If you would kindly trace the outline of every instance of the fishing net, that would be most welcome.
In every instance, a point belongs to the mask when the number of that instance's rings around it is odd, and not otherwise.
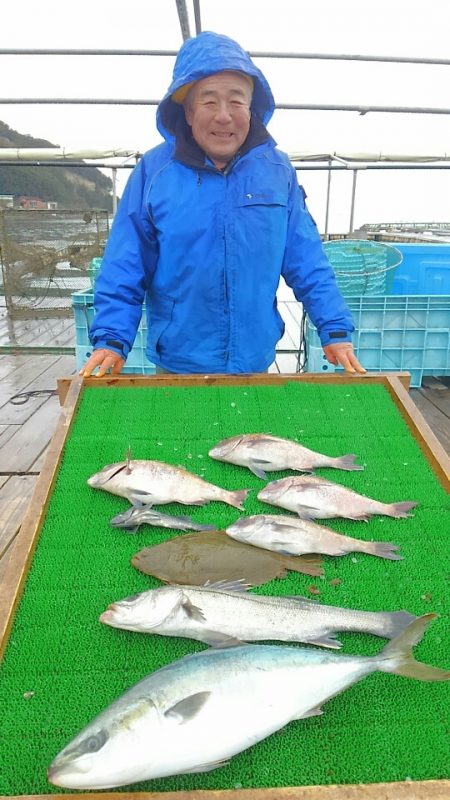
[[[57,211],[43,210],[5,209],[0,212],[0,251],[2,290],[10,317],[31,317],[72,316],[71,297],[73,292],[89,286],[89,270],[92,260],[101,256],[109,231],[109,216],[107,211],[98,210],[78,211],[61,210]]]
[[[366,295],[385,295],[390,293],[395,273],[395,268],[401,263],[403,256],[397,248],[380,242],[365,240],[354,240],[343,239],[324,242],[324,249],[336,275],[337,282],[341,291],[345,296]]]

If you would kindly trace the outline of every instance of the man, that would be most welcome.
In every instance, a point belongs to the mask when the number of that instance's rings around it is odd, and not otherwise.
[[[352,319],[323,250],[318,230],[305,205],[305,194],[297,182],[295,170],[265,129],[275,107],[268,81],[239,45],[227,37],[206,31],[183,44],[175,64],[172,84],[157,110],[157,127],[166,141],[146,153],[131,174],[112,227],[95,290],[95,318],[89,334],[94,350],[80,374],[119,373],[133,344],[145,300],[148,318],[147,358],[161,371],[177,373],[235,373],[264,372],[274,360],[276,343],[283,336],[284,324],[277,309],[276,294],[281,274],[318,329],[326,358],[350,372],[363,372],[351,345]]]

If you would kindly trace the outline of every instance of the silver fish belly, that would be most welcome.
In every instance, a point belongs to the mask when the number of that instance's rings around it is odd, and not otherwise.
[[[450,680],[450,672],[414,661],[411,650],[420,640],[433,615],[429,614],[416,620],[374,657],[359,657],[297,647],[266,645],[249,645],[209,650],[186,657],[156,671],[125,692],[80,732],[55,758],[48,769],[48,779],[53,785],[76,789],[105,789],[145,780],[183,773],[209,771],[227,763],[228,759],[260,741],[292,721],[322,714],[321,704],[376,670],[427,680]]]
[[[364,541],[338,533],[329,528],[306,519],[281,515],[256,515],[248,517],[241,517],[224,530],[232,538],[239,541],[286,555],[301,555],[309,553],[317,553],[334,556],[339,556],[354,552],[360,552],[392,560],[399,560],[403,557],[396,552],[399,548],[394,544],[383,542]]]
[[[108,465],[88,479],[88,485],[129,499],[132,504],[156,505],[177,502],[184,504],[202,505],[212,501],[221,501],[242,510],[242,504],[248,495],[248,490],[229,491],[210,483],[180,467],[157,461],[129,460],[129,461]]]
[[[336,649],[342,645],[334,635],[339,631],[363,632],[392,639],[417,617],[404,611],[392,612],[375,612],[320,605],[316,602],[302,597],[282,597],[258,595],[247,593],[248,586],[240,582],[221,582],[204,586],[173,585],[143,592],[113,603],[100,615],[100,621],[113,627],[140,632],[195,639],[216,646],[235,641],[248,642],[273,640],[309,643]]]
[[[410,516],[408,512],[418,504],[413,501],[398,502],[387,504],[359,494],[345,487],[320,477],[308,475],[284,478],[270,483],[258,493],[257,498],[263,501],[295,512],[304,519],[321,519],[339,517],[352,519],[367,520],[372,516],[377,514],[398,518]]]
[[[247,467],[256,475],[261,478],[266,479],[266,472],[290,469],[301,471],[309,471],[321,467],[328,467],[352,471],[365,469],[354,463],[356,455],[347,455],[339,457],[331,457],[311,450],[293,441],[267,434],[244,434],[221,441],[209,451],[209,456],[217,460]]]

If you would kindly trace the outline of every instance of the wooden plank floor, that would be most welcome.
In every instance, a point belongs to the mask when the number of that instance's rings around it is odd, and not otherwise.
[[[44,355],[37,351],[24,354],[0,354],[0,582],[4,573],[5,566],[30,500],[37,477],[41,469],[46,449],[53,434],[60,411],[59,401],[56,392],[58,378],[76,373],[75,355],[58,354]],[[71,319],[10,320],[4,307],[0,307],[0,348],[7,346],[69,348],[75,345],[74,323]],[[421,388],[409,390],[411,397],[446,451],[450,455],[450,379],[425,378]],[[281,301],[280,310],[286,323],[286,332],[278,348],[294,352],[278,354],[270,372],[295,373],[297,368],[297,351],[299,346],[301,313],[298,305]]]

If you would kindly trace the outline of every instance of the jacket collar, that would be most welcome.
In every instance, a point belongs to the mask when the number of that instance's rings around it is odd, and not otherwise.
[[[186,165],[197,169],[201,168],[213,171],[217,169],[211,164],[207,163],[207,157],[205,153],[196,142],[192,135],[191,129],[184,117],[179,119],[175,132],[175,149],[174,158]],[[231,170],[234,164],[237,160],[255,147],[266,142],[271,141],[275,143],[264,125],[256,116],[252,114],[251,119],[249,133],[241,148],[231,161],[221,171],[227,173]]]

